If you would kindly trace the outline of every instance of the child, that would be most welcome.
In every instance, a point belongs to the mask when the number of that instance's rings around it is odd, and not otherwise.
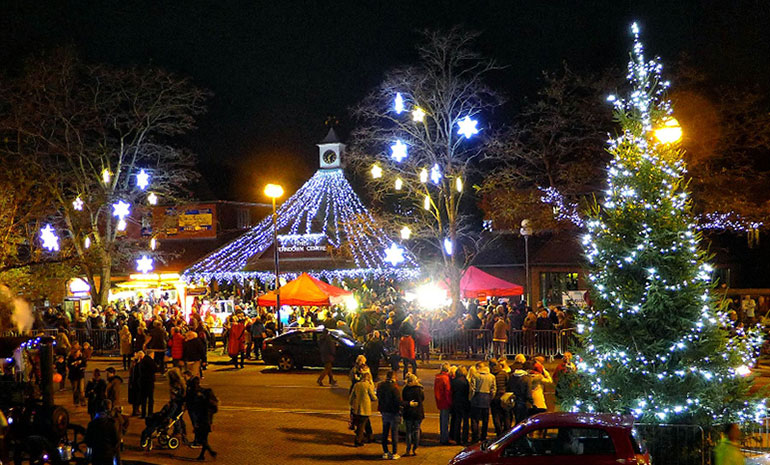
[[[59,391],[65,390],[66,375],[67,369],[67,363],[63,355],[57,355],[55,362],[55,367],[56,373],[60,375],[61,379],[59,382]]]

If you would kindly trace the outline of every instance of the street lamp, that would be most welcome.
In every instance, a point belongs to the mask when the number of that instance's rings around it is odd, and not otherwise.
[[[279,256],[277,236],[277,220],[276,199],[282,197],[284,192],[282,186],[275,184],[267,184],[264,190],[264,194],[272,199],[273,216],[272,214],[273,226],[274,262],[275,274],[276,308],[276,322],[278,333],[281,333],[280,307],[280,292],[279,269]]]
[[[675,118],[671,117],[666,119],[661,126],[653,131],[656,139],[663,144],[668,144],[677,142],[681,140],[683,133],[682,129],[679,123]]]
[[[528,238],[532,235],[533,231],[531,227],[531,223],[529,219],[525,219],[521,221],[520,234],[524,237],[525,243],[525,263],[526,295],[526,299],[527,305],[530,305],[531,294],[530,285],[531,287],[530,276],[529,262],[528,243]]]

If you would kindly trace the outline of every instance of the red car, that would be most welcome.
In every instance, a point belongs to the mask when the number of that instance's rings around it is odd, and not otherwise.
[[[516,426],[499,439],[486,441],[464,449],[450,461],[448,465],[478,465],[485,464],[516,465],[543,465],[547,464],[570,465],[650,465],[650,457],[633,428],[633,417],[607,414],[573,413],[544,413],[532,417]]]

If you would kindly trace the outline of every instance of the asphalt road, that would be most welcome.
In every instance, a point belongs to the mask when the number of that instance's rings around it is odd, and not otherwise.
[[[335,372],[339,387],[320,387],[315,383],[319,370],[303,370],[285,373],[255,361],[247,361],[245,370],[235,370],[226,363],[226,358],[210,353],[210,364],[202,384],[213,389],[220,401],[219,413],[215,417],[210,443],[219,454],[214,461],[227,464],[333,464],[337,463],[360,464],[382,460],[380,444],[369,444],[359,448],[353,447],[353,433],[347,429],[349,380],[346,372]],[[417,464],[445,464],[462,448],[458,446],[439,446],[438,441],[438,414],[433,397],[433,378],[437,370],[437,362],[427,366],[418,366],[418,374],[426,391],[426,418],[422,424],[423,438],[416,457],[402,457],[402,461]],[[145,422],[134,416],[131,420],[122,457],[125,463],[175,464],[194,460],[200,450],[182,446],[173,451],[157,447],[147,453],[139,448],[139,438]],[[71,390],[56,393],[56,402],[70,409],[71,421],[85,426],[88,421],[85,407],[72,407]],[[93,368],[115,367],[127,383],[128,375],[122,370],[118,359],[102,358],[89,362],[88,378]],[[158,375],[155,394],[155,409],[159,410],[168,398],[166,378]],[[755,388],[769,384],[770,370],[765,364],[756,373]],[[379,414],[371,417],[375,436],[379,436],[381,425]],[[124,411],[131,413],[127,402],[127,385],[123,384]],[[549,405],[553,405],[553,392],[546,392]],[[192,440],[192,429],[187,415],[188,437]],[[402,441],[398,452],[403,453],[405,446]],[[493,428],[490,418],[490,435]]]
[[[219,412],[215,416],[209,444],[218,452],[216,463],[250,463],[267,464],[290,463],[303,464],[345,463],[354,464],[383,460],[381,446],[374,443],[358,448],[353,447],[353,433],[347,429],[349,380],[346,372],[335,372],[339,387],[319,387],[316,382],[319,370],[306,370],[284,373],[255,361],[247,361],[245,369],[235,371],[222,357],[212,357],[210,352],[210,364],[202,382],[204,386],[213,388],[220,402]],[[400,460],[418,464],[445,464],[460,450],[461,446],[439,446],[438,441],[438,414],[433,397],[433,378],[437,371],[435,362],[429,367],[418,366],[418,374],[426,391],[426,418],[422,424],[423,438],[416,457],[404,457]],[[140,433],[144,427],[144,421],[134,416],[124,439],[125,449],[122,455],[124,462],[170,464],[194,460],[200,450],[182,446],[173,451],[156,446],[148,453],[139,448]],[[115,367],[124,381],[122,392],[125,413],[131,413],[127,401],[127,373],[121,370],[120,360],[102,358],[89,362],[88,379],[93,368]],[[70,409],[71,421],[85,426],[88,421],[86,407],[72,407],[71,390],[56,393],[56,402]],[[155,410],[159,409],[169,398],[166,379],[158,375],[155,394]],[[373,415],[371,419],[376,438],[381,431],[380,415]],[[185,415],[190,440],[192,435],[189,418]],[[399,453],[403,453],[406,444],[399,443]]]

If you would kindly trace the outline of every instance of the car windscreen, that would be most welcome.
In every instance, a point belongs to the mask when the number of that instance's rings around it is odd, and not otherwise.
[[[346,345],[350,347],[354,347],[356,343],[351,339],[346,336],[338,334],[334,334],[334,337],[341,342]]]
[[[508,442],[508,440],[522,430],[523,426],[521,423],[513,428],[504,435],[496,440],[492,444],[488,445],[490,450],[495,450],[503,445]]]

